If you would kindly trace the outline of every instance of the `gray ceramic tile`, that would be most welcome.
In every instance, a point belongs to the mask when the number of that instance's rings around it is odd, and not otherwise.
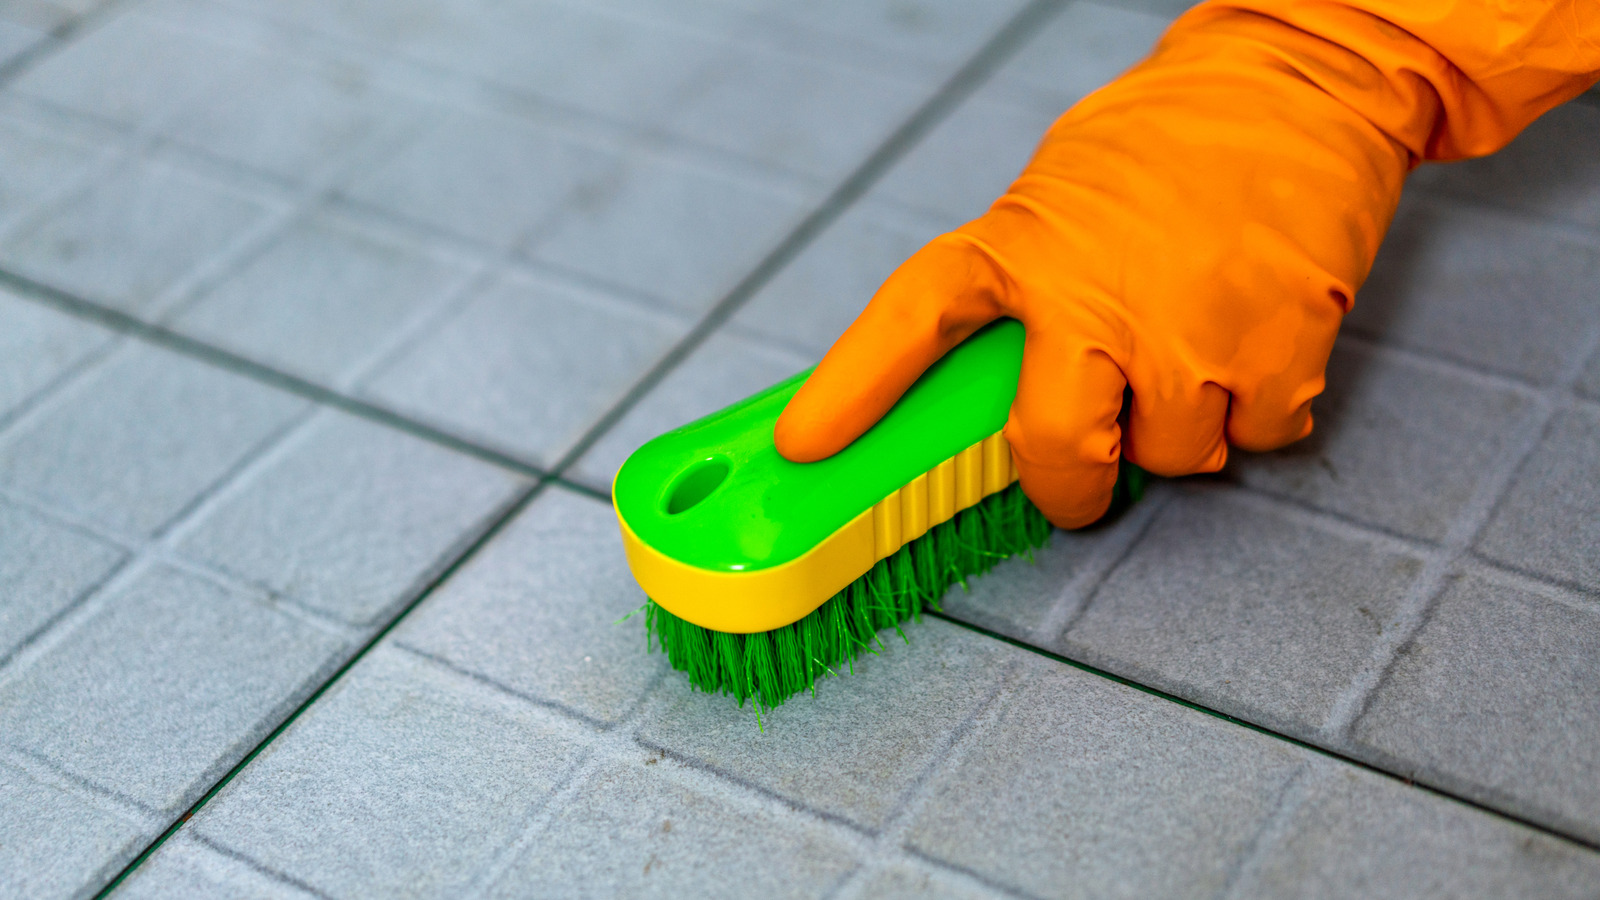
[[[1600,656],[1600,611],[1590,605],[1572,606],[1493,581],[1467,576],[1447,589],[1423,627],[1401,652],[1352,733],[1354,741],[1394,771],[1415,775],[1484,802],[1595,841],[1600,835],[1600,743],[1600,678],[1593,661]]]
[[[369,655],[191,820],[203,837],[329,896],[460,896],[467,886],[520,831],[569,766],[577,746],[569,734],[526,706],[400,650],[380,648]]]
[[[493,0],[466,0],[445,4],[432,0],[348,0],[333,4],[318,0],[230,0],[230,5],[268,19],[335,36],[383,52],[431,59],[429,50],[453,49],[459,52],[470,50],[475,40],[492,31],[486,20],[486,14],[501,4]]]
[[[532,3],[484,4],[471,23],[448,22],[442,35],[423,38],[408,35],[411,53],[436,65],[477,75],[518,94],[636,126],[660,125],[685,92],[690,92],[707,77],[707,69],[731,49],[727,43],[710,35],[648,19],[617,14],[590,4]]]
[[[0,731],[6,742],[46,758],[67,771],[159,812],[186,807],[261,739],[322,678],[343,646],[343,641],[190,575],[159,568],[149,571],[31,665],[0,686]]]
[[[1439,201],[1414,200],[1402,206],[1366,285],[1361,290],[1345,326],[1356,332],[1490,370],[1542,383],[1566,371],[1587,347],[1600,304],[1592,288],[1600,278],[1600,242],[1530,223],[1524,219],[1477,211]]]
[[[126,126],[143,124],[224,78],[238,63],[238,51],[212,41],[177,22],[165,21],[137,11],[114,16],[28,69],[12,86],[19,92]]]
[[[732,798],[685,783],[672,770],[678,766],[640,753],[637,757],[601,768],[526,846],[486,894],[491,897],[609,896],[613,897],[794,898],[826,896],[855,865],[850,848],[822,824],[740,798]]]
[[[378,372],[364,390],[383,402],[473,440],[480,440],[542,466],[554,463],[687,329],[687,324],[589,290],[550,280],[514,277],[475,298],[417,345]]]
[[[1570,898],[1593,897],[1595,885],[1600,882],[1600,854],[1461,804],[1355,767],[1329,763],[1308,790],[1308,796],[1286,825],[1286,833],[1272,845],[1228,897],[1373,898]]]
[[[257,870],[245,862],[225,855],[208,847],[186,830],[178,833],[162,845],[158,851],[138,867],[118,888],[114,896],[121,900],[161,900],[179,897],[202,897],[220,900],[308,900],[315,896]]]
[[[30,636],[99,583],[125,556],[122,551],[12,504],[0,500],[0,547],[6,548],[0,558],[0,612],[0,660],[4,660]]]
[[[701,141],[773,167],[818,178],[829,184],[839,183],[871,154],[938,86],[932,79],[916,80],[879,75],[869,70],[815,61],[802,56],[753,48],[729,47],[670,104],[660,119],[666,128],[686,139]]]
[[[1586,407],[1573,407],[1557,416],[1538,448],[1524,463],[1477,542],[1479,553],[1509,566],[1600,591],[1600,411]]]
[[[813,363],[812,359],[725,331],[713,335],[687,359],[679,364],[617,423],[610,428],[569,473],[577,480],[591,487],[609,493],[617,470],[632,452],[652,438],[714,412],[789,377]]]
[[[895,863],[884,867],[867,878],[854,893],[845,895],[863,900],[945,900],[981,900],[1004,896],[997,891],[987,890],[970,883],[959,883],[944,873],[917,868],[901,863]]]
[[[1081,603],[1081,588],[1074,588],[1073,579],[1109,566],[1149,523],[1149,505],[1161,503],[1160,487],[1152,486],[1143,507],[1131,510],[1107,522],[1074,531],[1052,530],[1047,546],[1034,550],[1031,558],[1014,558],[969,581],[968,590],[955,586],[943,597],[943,610],[954,617],[1029,642],[1049,641],[1056,636],[1044,630],[1057,631],[1065,622],[1049,620],[1058,605]]]
[[[869,196],[923,213],[942,226],[940,230],[950,230],[983,214],[994,200],[1004,193],[1032,156],[1046,130],[1062,110],[1049,112],[1019,102],[993,86],[980,91],[950,114],[885,175]]]
[[[642,614],[620,623],[646,600],[626,567],[615,515],[609,505],[552,487],[543,494],[404,623],[395,635],[399,643],[536,700],[551,702],[597,720],[612,721],[624,714],[665,667],[661,656],[647,653]]]
[[[537,259],[571,271],[653,297],[683,312],[704,313],[760,261],[804,215],[808,199],[803,192],[776,182],[754,180],[680,157],[635,157],[616,183],[584,196],[566,211],[547,237],[533,244],[530,253]]]
[[[942,754],[951,734],[979,708],[995,688],[1007,665],[1024,652],[941,621],[928,620],[904,627],[909,646],[891,631],[883,633],[884,651],[855,662],[853,671],[819,682],[816,698],[805,694],[763,714],[761,731],[750,708],[739,709],[730,698],[693,692],[681,673],[672,673],[647,708],[640,738],[744,781],[759,785],[810,807],[877,828],[897,809],[926,767]]]
[[[43,31],[7,20],[0,20],[0,66],[10,65],[37,44],[47,39],[48,35]]]
[[[0,894],[20,898],[87,896],[105,882],[137,851],[147,835],[147,827],[114,814],[63,785],[44,782],[22,771],[0,764]]]
[[[179,550],[313,609],[358,625],[378,622],[411,597],[460,552],[524,483],[520,477],[400,432],[331,411],[312,423],[263,471],[200,519]]]
[[[504,116],[458,113],[445,116],[388,160],[358,174],[344,193],[356,201],[498,247],[508,246],[526,237],[538,224],[547,220],[569,197],[600,192],[618,163],[615,154],[573,135]]]
[[[795,348],[813,362],[821,358],[867,304],[886,278],[920,247],[947,229],[932,219],[899,213],[869,201],[855,204],[769,282],[740,309],[730,324],[732,330],[755,335],[771,342]]]
[[[934,777],[906,838],[911,848],[1032,896],[1207,897],[1217,893],[1306,755],[1290,745],[1067,666],[1031,658],[997,716],[982,726],[966,749]]]
[[[0,484],[133,534],[148,534],[160,528],[307,405],[297,398],[171,353],[132,343],[83,379],[59,402],[13,429],[0,446]]]
[[[1327,370],[1327,392],[1313,402],[1314,432],[1306,439],[1271,454],[1234,454],[1232,463],[1245,483],[1397,532],[1434,540],[1442,538],[1456,515],[1474,495],[1488,468],[1498,461],[1516,430],[1527,427],[1534,408],[1525,394],[1489,386],[1364,347],[1343,344],[1336,347]]]
[[[44,216],[40,221],[0,244],[0,264],[47,284],[130,313],[149,313],[161,290],[219,250],[264,216],[266,207],[237,190],[159,160],[142,159],[129,164]]]
[[[319,215],[295,224],[269,248],[178,316],[172,326],[185,333],[322,384],[338,384],[354,374],[420,312],[439,301],[466,276],[466,267],[400,240],[374,233],[338,216]]]
[[[1600,400],[1600,353],[1596,353],[1591,359],[1575,386],[1577,392],[1593,400]]]
[[[994,84],[1020,99],[1026,99],[1039,108],[1059,114],[1145,57],[1171,21],[1169,15],[1121,7],[1125,5],[1073,2],[1030,39],[994,77]]]
[[[0,291],[0,422],[42,389],[57,381],[110,340],[111,334],[101,328]]]
[[[666,18],[705,31],[744,40],[759,46],[774,46],[820,58],[844,60],[889,71],[928,76],[946,76],[971,56],[1023,6],[1015,0],[980,4],[934,0],[825,0],[801,5],[750,0],[734,3],[657,3],[646,0],[609,0],[609,5],[636,14]]]
[[[357,64],[346,61],[296,62],[242,52],[221,76],[210,80],[205,93],[184,103],[163,126],[163,133],[176,141],[294,182],[342,162],[354,151],[403,120],[407,105],[372,84],[371,74]]]
[[[1470,161],[1421,167],[1410,179],[1410,185],[1496,205],[1511,207],[1539,216],[1591,228],[1600,227],[1600,160],[1585,150],[1600,141],[1600,108],[1576,102],[1557,107],[1534,122],[1507,147],[1488,157]]]
[[[1386,628],[1395,627],[1394,615],[1408,585],[1421,570],[1421,560],[1352,541],[1294,521],[1263,504],[1234,502],[1223,490],[1183,495],[1163,510],[1144,538],[1098,590],[1084,613],[1061,639],[1063,653],[1259,724],[1303,735],[1316,731]]]
[[[0,119],[0,218],[8,219],[53,193],[64,189],[94,160],[98,151],[92,139],[105,137],[89,129],[74,129],[66,132],[11,115],[2,115]]]
[[[949,228],[981,215],[1021,171],[1051,123],[1081,98],[1107,82],[1146,54],[1167,23],[1166,18],[1086,3],[1072,3],[1026,43],[985,85],[944,120],[886,175],[873,194],[935,215]]]

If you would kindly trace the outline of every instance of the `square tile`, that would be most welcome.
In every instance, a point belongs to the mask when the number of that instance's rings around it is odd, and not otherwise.
[[[1034,658],[1017,674],[1017,685],[992,721],[984,723],[959,756],[940,769],[927,786],[927,797],[910,824],[906,843],[914,850],[1020,892],[1042,897],[1211,897],[1218,893],[1306,754],[1296,747],[1068,666]]]
[[[130,900],[160,900],[177,897],[225,897],[231,900],[309,900],[314,896],[259,871],[242,861],[228,857],[208,847],[186,831],[180,831],[167,841],[149,858],[140,864],[117,889],[116,896]]]
[[[1172,15],[1163,11],[1151,12],[1110,4],[1072,2],[1032,37],[994,77],[994,86],[1041,109],[1059,115],[1083,97],[1105,85],[1147,56],[1169,25]]]
[[[1487,157],[1461,162],[1423,166],[1408,179],[1411,186],[1514,209],[1588,228],[1600,227],[1600,160],[1586,150],[1600,142],[1600,109],[1580,102],[1571,102],[1551,110],[1533,122],[1505,148]]]
[[[19,92],[126,127],[141,125],[174,108],[177,103],[221,81],[239,63],[239,53],[173,21],[167,21],[137,10],[114,15],[31,67],[9,87]]]
[[[0,291],[0,423],[43,389],[56,382],[110,342],[112,336],[110,332],[84,321]]]
[[[228,186],[155,159],[139,159],[113,173],[104,180],[47,213],[38,222],[0,243],[0,263],[22,274],[91,300],[135,315],[152,312],[162,289],[206,260],[263,218],[268,209],[255,199]]]
[[[898,863],[885,866],[866,879],[855,893],[845,895],[863,900],[975,900],[984,900],[1006,896],[996,891],[983,889],[971,883],[960,883],[945,873]]]
[[[1357,542],[1295,521],[1262,503],[1239,503],[1221,490],[1182,495],[1160,513],[1155,523],[1101,587],[1058,645],[1066,655],[1265,726],[1308,737],[1322,724],[1385,630],[1397,626],[1394,618],[1409,583],[1421,572],[1422,560]]]
[[[1481,480],[1506,450],[1506,442],[1530,422],[1535,409],[1528,394],[1459,377],[1449,371],[1346,342],[1335,347],[1327,369],[1327,392],[1313,402],[1314,430],[1309,437],[1274,453],[1260,454],[1233,453],[1232,465],[1246,484],[1396,532],[1431,540],[1442,539],[1459,513],[1477,492]]]
[[[656,436],[717,411],[795,374],[814,361],[790,351],[724,331],[715,334],[670,372],[618,422],[568,471],[573,478],[595,489],[609,493],[617,470],[634,451]]]
[[[212,842],[327,895],[458,896],[521,831],[570,766],[579,747],[573,736],[526,706],[399,650],[380,648],[367,656],[194,817],[190,827]]]
[[[0,557],[0,610],[0,663],[38,630],[93,589],[126,555],[120,550],[15,505],[0,500],[0,546],[6,549]]]
[[[1600,657],[1600,611],[1587,604],[1570,605],[1506,584],[1468,575],[1450,586],[1418,633],[1403,648],[1351,734],[1355,744],[1389,770],[1419,777],[1489,805],[1594,841],[1600,838],[1600,783],[1592,774],[1600,768],[1600,675],[1593,662]]]
[[[816,696],[796,696],[782,706],[763,713],[759,731],[754,710],[737,706],[728,696],[696,693],[680,673],[672,673],[647,706],[639,738],[747,783],[751,783],[819,811],[854,821],[869,829],[880,829],[906,798],[927,767],[940,757],[953,732],[981,707],[996,688],[1009,664],[1025,652],[936,619],[903,626],[909,645],[891,631],[883,632],[881,654],[865,656],[817,685]]]
[[[626,566],[617,520],[611,506],[558,488],[549,488],[446,583],[395,632],[397,643],[528,697],[555,704],[596,720],[612,722],[624,715],[665,668],[662,656],[647,653],[642,614],[621,622],[646,601]]]
[[[189,98],[161,127],[164,134],[178,142],[296,183],[340,163],[365,144],[398,125],[411,110],[400,98],[373,85],[372,74],[358,64],[347,60],[289,60],[251,53],[238,53],[233,65],[209,82],[206,93]]]
[[[982,214],[1010,185],[1030,159],[1049,126],[1079,99],[1106,83],[1147,54],[1168,23],[1165,17],[1080,2],[1066,5],[979,89],[908,153],[874,189],[872,194],[939,217],[947,230]]]
[[[809,199],[805,193],[777,182],[741,177],[710,165],[664,156],[634,157],[615,183],[582,195],[562,215],[547,236],[531,244],[529,254],[537,260],[656,299],[677,310],[692,314],[705,313],[762,260],[806,213]]]
[[[10,66],[36,45],[49,39],[48,35],[40,30],[8,20],[0,19],[0,66]]]
[[[416,415],[471,440],[482,441],[536,465],[549,466],[571,447],[688,328],[686,323],[592,291],[549,279],[515,276],[480,295],[414,347],[391,361],[368,381],[362,392],[407,414]]]
[[[1515,568],[1600,591],[1600,449],[1600,410],[1579,406],[1561,412],[1551,424],[1540,446],[1527,458],[1477,541],[1477,550],[1489,558]]]
[[[798,350],[811,364],[820,359],[865,307],[881,285],[909,256],[947,229],[931,218],[902,213],[869,200],[853,205],[768,282],[734,315],[729,328]]]
[[[828,63],[771,50],[730,46],[659,112],[660,125],[685,139],[703,142],[777,169],[812,176],[830,185],[841,182],[939,87],[933,79],[899,78],[839,63]]]
[[[22,771],[0,764],[0,892],[12,897],[86,896],[108,881],[139,849],[149,836],[147,827],[111,813],[64,785],[47,783]]]
[[[466,266],[414,245],[363,228],[345,217],[321,213],[296,223],[263,252],[178,315],[171,323],[176,330],[329,387],[341,385],[356,374],[406,326],[460,285],[468,273]]]
[[[967,590],[955,586],[942,598],[942,611],[954,617],[1029,643],[1044,644],[1055,639],[1067,616],[1076,615],[1078,606],[1089,600],[1083,593],[1093,584],[1094,572],[1108,570],[1148,526],[1152,512],[1166,502],[1164,486],[1152,483],[1138,506],[1100,523],[1072,531],[1052,530],[1046,546],[1032,550],[1032,559],[1025,556],[1010,559],[986,573],[969,579]],[[1081,577],[1085,582],[1081,587],[1073,582]]]
[[[1592,400],[1600,400],[1600,352],[1597,352],[1591,359],[1575,385],[1575,390],[1580,394]]]
[[[142,576],[42,657],[0,686],[0,732],[8,743],[45,758],[69,772],[157,812],[170,813],[190,805],[277,724],[328,673],[344,646],[343,641],[190,575],[158,567]]]
[[[1600,280],[1600,242],[1509,216],[1477,211],[1440,201],[1414,198],[1402,205],[1366,285],[1361,288],[1345,328],[1388,342],[1538,383],[1546,383],[1567,371],[1587,347],[1600,303],[1592,287]]]
[[[325,614],[362,626],[381,622],[400,604],[410,599],[475,537],[524,484],[520,477],[397,431],[340,413],[326,412],[311,423],[263,470],[196,521],[179,551]]]
[[[343,193],[357,202],[499,248],[507,247],[523,239],[554,215],[572,196],[599,191],[618,164],[616,154],[574,135],[505,116],[458,113],[443,116],[390,158],[357,175]]]
[[[157,531],[302,410],[306,402],[233,374],[143,344],[130,344],[82,379],[56,403],[9,431],[0,445],[0,484],[132,535],[147,535]]]
[[[8,221],[57,192],[66,188],[87,169],[103,150],[94,144],[95,139],[105,140],[106,136],[86,127],[63,129],[49,126],[15,115],[0,115],[0,220]]]
[[[1029,161],[1048,128],[1065,108],[1048,113],[1018,102],[1001,89],[991,85],[980,90],[953,111],[885,174],[868,196],[918,212],[941,224],[939,231],[948,231],[983,214],[1008,188]]]
[[[807,898],[827,895],[855,865],[850,847],[821,823],[687,784],[675,776],[673,763],[651,766],[656,760],[641,753],[638,758],[600,768],[571,800],[564,804],[488,890],[488,897],[571,896],[735,898]]]
[[[1575,898],[1592,896],[1593,886],[1600,881],[1600,854],[1487,813],[1352,766],[1328,763],[1287,825],[1285,835],[1250,868],[1255,869],[1229,897],[1243,899],[1293,896],[1304,898],[1530,897]]]

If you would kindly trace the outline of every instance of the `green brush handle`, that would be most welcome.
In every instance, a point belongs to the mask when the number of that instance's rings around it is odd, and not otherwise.
[[[818,462],[797,464],[780,457],[773,444],[775,421],[810,371],[803,372],[721,411],[657,437],[636,451],[619,470],[612,489],[618,514],[644,543],[679,562],[709,571],[736,573],[769,568],[795,560],[884,498],[951,457],[1003,429],[1016,391],[1024,345],[1023,325],[1004,318],[980,330],[927,370],[876,425],[838,454]]]

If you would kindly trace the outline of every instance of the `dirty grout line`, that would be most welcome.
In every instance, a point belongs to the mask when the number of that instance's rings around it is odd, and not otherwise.
[[[538,497],[550,480],[542,477],[528,486],[502,509],[498,517],[432,578],[384,624],[376,629],[344,662],[339,665],[312,691],[290,711],[288,715],[139,853],[93,896],[98,900],[107,897],[185,824],[287,730],[349,671],[380,643],[416,608],[501,531]]]
[[[1600,852],[1600,842],[1569,834],[1542,823],[1497,808],[1424,780],[1390,771],[1352,755],[1294,736],[1119,675],[1111,671],[950,616],[930,609],[925,615],[1067,665],[1085,672],[1301,748],[1321,757],[1336,760],[1475,809],[1500,819],[1510,821],[1563,841]]]

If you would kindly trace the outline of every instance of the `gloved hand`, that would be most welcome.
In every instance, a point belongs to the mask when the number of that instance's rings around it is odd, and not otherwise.
[[[1600,79],[1600,5],[1587,0],[1502,5],[1494,0],[1217,1],[1199,6],[1175,22],[1147,60],[1070,110],[1053,125],[1024,172],[984,216],[926,245],[891,276],[794,397],[775,427],[776,448],[791,461],[814,461],[841,450],[880,418],[927,367],[982,325],[1002,315],[1020,319],[1028,332],[1018,392],[1005,429],[1026,493],[1055,524],[1069,528],[1091,523],[1107,509],[1120,455],[1162,476],[1214,471],[1224,464],[1229,444],[1248,450],[1270,450],[1306,436],[1336,330],[1367,274],[1398,202],[1404,177],[1419,161],[1491,153],[1539,114]],[[1117,423],[1125,386],[1133,393],[1125,431]]]

